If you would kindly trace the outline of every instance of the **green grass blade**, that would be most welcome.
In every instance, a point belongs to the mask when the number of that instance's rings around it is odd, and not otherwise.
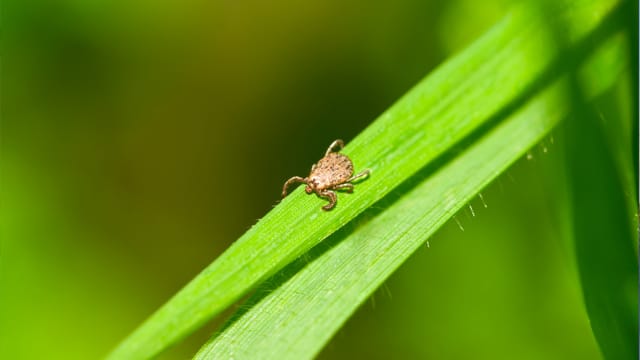
[[[576,257],[588,313],[591,320],[591,326],[606,359],[638,359],[638,295],[637,291],[638,277],[638,266],[634,242],[636,238],[637,218],[629,215],[626,197],[620,175],[614,165],[610,150],[606,145],[602,136],[603,132],[597,124],[599,120],[593,113],[585,114],[579,120],[579,126],[572,126],[573,131],[579,128],[582,135],[572,142],[568,152],[572,210]],[[601,176],[603,172],[608,176]]]
[[[547,134],[570,111],[570,103],[567,99],[568,82],[560,79],[556,84],[545,90],[527,105],[467,150],[405,194],[382,213],[343,238],[338,233],[327,240],[332,247],[320,246],[311,252],[312,261],[307,264],[308,259],[302,259],[271,281],[248,302],[247,310],[242,310],[232,318],[225,328],[198,352],[196,359],[250,358],[255,359],[303,359],[315,356],[355,310],[416,250],[452,215],[477,194],[487,184]],[[597,78],[592,95],[599,94],[619,77],[620,71],[613,71]],[[617,41],[618,69],[625,63],[621,44]]]
[[[240,238],[223,254],[156,312],[110,354],[111,359],[149,358],[176,342],[225,309],[264,281],[346,224],[425,167],[438,165],[457,149],[477,140],[490,128],[504,119],[506,115],[522,106],[532,95],[554,78],[548,70],[558,53],[543,21],[530,9],[524,7],[515,10],[462,53],[446,62],[395,104],[347,146],[343,151],[356,163],[356,169],[369,168],[373,171],[369,179],[357,185],[354,194],[341,196],[337,207],[332,212],[324,212],[319,209],[323,202],[299,189],[284,200]],[[557,16],[567,16],[581,25],[571,28],[571,39],[577,43],[595,29],[617,2],[604,0],[599,2],[578,1]]]
[[[615,140],[610,142],[611,134],[630,134],[631,131],[620,132],[618,128],[625,127],[630,129],[632,121],[629,110],[626,117],[617,111],[598,110],[585,101],[576,79],[573,90],[576,113],[566,125],[566,163],[571,217],[575,252],[584,298],[592,329],[605,359],[638,359],[638,314],[637,201],[634,190],[631,148],[631,139],[616,135]],[[590,74],[592,79],[601,76],[602,72]],[[621,94],[631,98],[630,88]],[[613,58],[605,58],[605,63],[610,63]],[[624,58],[627,54],[618,54],[618,58]]]

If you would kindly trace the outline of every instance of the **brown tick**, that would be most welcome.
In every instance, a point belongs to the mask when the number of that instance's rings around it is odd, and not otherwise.
[[[284,184],[282,194],[283,199],[287,194],[287,190],[290,185],[297,183],[306,183],[305,191],[308,194],[315,192],[317,196],[327,199],[330,203],[322,207],[323,210],[331,210],[336,204],[337,198],[335,190],[343,190],[350,193],[354,191],[352,182],[362,178],[368,176],[370,171],[367,169],[354,176],[353,164],[349,157],[339,153],[344,146],[343,140],[337,139],[330,145],[322,159],[312,166],[310,174],[305,178],[297,176],[292,177]]]

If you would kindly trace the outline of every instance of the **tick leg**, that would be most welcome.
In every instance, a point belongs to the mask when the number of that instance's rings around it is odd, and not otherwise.
[[[336,151],[340,151],[344,146],[344,144],[342,140],[341,139],[337,139],[330,145],[325,154],[325,158],[329,153],[333,152],[333,149],[337,147],[338,147],[338,150]]]
[[[325,190],[317,193],[318,195],[319,196],[328,200],[329,200],[329,204],[326,205],[321,208],[326,211],[330,210],[336,205],[337,199],[335,192],[334,192],[330,190]]]
[[[343,190],[349,193],[352,193],[354,188],[353,184],[349,183],[342,183],[344,184],[340,184],[333,187],[336,190]]]
[[[283,199],[287,194],[287,190],[290,185],[297,183],[306,183],[308,179],[297,176],[295,176],[286,181],[286,182],[283,187],[282,194]]]
[[[368,176],[370,174],[370,170],[368,169],[365,170],[356,175],[351,177],[348,181],[349,182],[351,182],[356,181]]]

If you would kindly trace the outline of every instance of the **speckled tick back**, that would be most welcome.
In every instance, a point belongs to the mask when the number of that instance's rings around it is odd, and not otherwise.
[[[323,210],[331,210],[335,205],[337,201],[337,197],[334,190],[343,190],[350,193],[354,191],[352,182],[365,177],[369,175],[369,170],[365,170],[352,177],[354,170],[352,161],[345,155],[338,153],[344,146],[343,141],[338,139],[333,142],[326,151],[325,156],[312,166],[311,171],[308,177],[304,178],[297,176],[291,178],[283,185],[282,197],[286,197],[288,187],[295,183],[303,183],[307,184],[305,190],[308,195],[314,192],[320,197],[329,200],[329,204],[322,207]],[[338,148],[335,153],[334,148]]]

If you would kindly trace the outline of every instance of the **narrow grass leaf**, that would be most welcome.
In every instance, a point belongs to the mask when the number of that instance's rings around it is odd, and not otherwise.
[[[603,72],[589,71],[572,80],[572,90],[575,113],[565,127],[566,164],[569,193],[569,202],[576,258],[586,306],[591,322],[591,326],[605,359],[638,359],[638,276],[637,239],[638,224],[636,191],[633,182],[633,158],[631,154],[631,140],[619,135],[631,133],[619,130],[623,128],[631,129],[631,111],[613,112],[599,110],[587,101],[580,84],[586,82],[593,84],[603,76]],[[630,58],[628,51],[617,51],[615,58],[606,55],[600,61],[606,65]],[[613,44],[626,44],[623,38],[617,38]],[[621,95],[631,97],[631,88]],[[599,69],[595,65],[591,70]],[[628,70],[625,76],[631,76]],[[615,136],[617,141],[610,141]]]

